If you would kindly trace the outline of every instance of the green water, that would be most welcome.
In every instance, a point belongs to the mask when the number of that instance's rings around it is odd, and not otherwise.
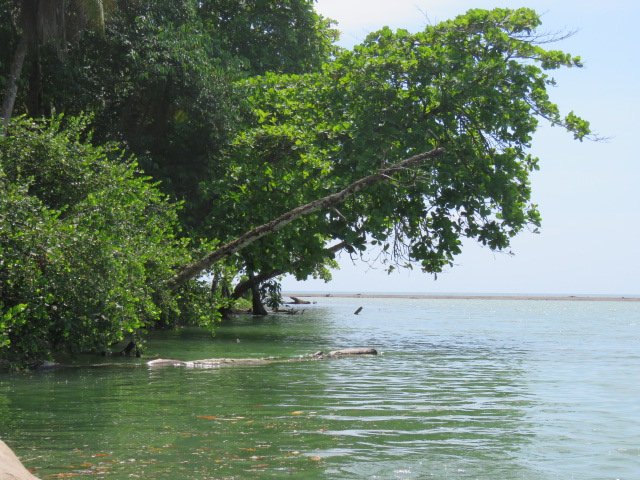
[[[605,302],[565,302],[322,298],[301,316],[271,316],[266,319],[239,318],[221,328],[214,339],[197,329],[156,335],[148,344],[147,355],[189,360],[214,357],[290,357],[336,348],[371,345],[382,351],[380,356],[199,370],[177,368],[151,369],[131,361],[109,367],[87,367],[18,375],[0,375],[0,438],[6,441],[41,478],[170,479],[312,478],[449,479],[640,479],[640,304]],[[357,306],[365,307],[359,316],[352,315]]]

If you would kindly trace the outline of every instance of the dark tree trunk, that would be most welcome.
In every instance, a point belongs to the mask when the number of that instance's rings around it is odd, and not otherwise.
[[[242,281],[238,283],[231,294],[231,298],[236,299],[236,300],[242,297],[247,291],[252,290],[252,288],[255,283],[259,284],[269,280],[277,276],[284,274],[285,272],[281,270],[276,270],[269,272],[262,272],[256,276]]]
[[[1,116],[5,134],[9,122],[12,116],[18,91],[18,83],[22,75],[26,57],[30,49],[34,51],[36,55],[32,62],[32,68],[29,74],[29,88],[27,94],[27,107],[30,114],[35,115],[42,113],[41,76],[41,69],[38,46],[45,43],[54,42],[57,50],[61,52],[65,41],[64,0],[21,0],[20,5],[20,26],[22,30],[20,38],[16,48],[3,95]]]
[[[23,9],[27,8],[27,4],[32,4],[35,2],[23,1],[22,22],[21,21],[23,30],[16,48],[3,94],[2,109],[1,115],[2,115],[3,132],[6,135],[8,125],[12,115],[18,90],[18,82],[22,74],[23,68],[30,44],[33,38],[33,30],[28,19],[30,16],[28,11]]]
[[[41,46],[51,44],[55,47],[57,54],[62,55],[66,42],[66,21],[65,16],[66,4],[66,0],[38,0],[36,5],[35,26],[38,42]]]
[[[30,56],[30,70],[26,95],[26,106],[29,116],[34,117],[39,117],[43,115],[44,111],[42,99],[43,98],[42,89],[42,71],[40,53],[40,48],[36,43],[32,49],[32,53]]]
[[[38,53],[39,45],[48,44],[53,44],[58,54],[62,55],[68,38],[67,31],[67,0],[20,0],[20,19],[19,23],[22,30],[13,58],[3,94],[0,115],[2,119],[2,133],[6,135],[7,127],[13,113],[18,91],[18,83],[22,75],[26,57],[30,49]],[[102,0],[76,0],[71,11],[72,17],[81,17],[80,21],[75,23],[75,37],[83,28],[88,27],[99,32],[104,32],[104,15]],[[27,107],[30,114],[37,115],[43,113],[41,78],[41,68],[39,54],[33,60],[33,66],[29,74],[29,88],[27,94]]]
[[[259,285],[254,276],[252,272],[250,275],[252,298],[252,315],[268,315],[268,313],[262,302],[261,296],[259,290]]]
[[[29,115],[36,117],[48,113],[43,103],[43,92],[41,46],[50,46],[54,48],[59,58],[63,57],[66,41],[66,25],[65,16],[66,0],[37,0],[33,16],[34,41],[31,47],[31,68],[26,99],[26,104]]]

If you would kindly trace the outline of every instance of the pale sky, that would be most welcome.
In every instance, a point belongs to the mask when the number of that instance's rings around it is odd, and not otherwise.
[[[590,121],[597,133],[610,138],[606,143],[580,142],[558,129],[542,128],[534,140],[532,152],[540,158],[541,171],[532,177],[533,201],[540,206],[543,222],[541,234],[522,233],[512,244],[513,256],[495,253],[468,240],[454,267],[434,278],[417,270],[387,275],[382,268],[374,269],[363,263],[352,264],[346,256],[341,257],[342,268],[334,272],[334,280],[327,284],[321,281],[296,282],[288,277],[283,283],[284,291],[466,293],[524,293],[640,295],[640,171],[637,124],[640,108],[640,70],[635,32],[640,19],[640,2],[633,0],[566,0],[562,1],[532,0],[526,2],[470,0],[317,0],[317,11],[338,21],[342,36],[340,44],[348,48],[363,40],[367,34],[385,25],[414,31],[465,12],[468,8],[531,7],[543,15],[542,32],[576,31],[572,37],[553,46],[583,57],[585,68],[553,72],[559,84],[550,94],[565,113],[571,110]]]

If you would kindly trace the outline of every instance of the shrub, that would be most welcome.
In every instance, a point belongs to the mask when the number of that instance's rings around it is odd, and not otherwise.
[[[147,177],[141,174],[135,162],[126,158],[120,148],[114,145],[94,146],[87,131],[87,118],[56,118],[46,121],[35,121],[22,118],[14,121],[7,136],[0,140],[0,358],[22,363],[42,359],[57,351],[99,351],[131,334],[141,331],[160,319],[162,310],[175,310],[175,298],[167,293],[164,285],[176,265],[189,260],[186,245],[178,236],[177,205],[170,202]]]

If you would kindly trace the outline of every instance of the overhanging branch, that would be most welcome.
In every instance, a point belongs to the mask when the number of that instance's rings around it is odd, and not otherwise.
[[[300,263],[295,261],[288,270],[280,269],[262,272],[251,279],[244,280],[238,283],[234,289],[231,298],[238,299],[244,295],[251,287],[254,282],[260,284],[279,276],[289,273]],[[333,255],[344,248],[348,243],[343,241],[324,250],[326,258]]]
[[[185,282],[196,277],[203,271],[209,268],[217,262],[224,258],[234,254],[268,234],[278,231],[287,225],[300,218],[320,210],[340,204],[350,196],[376,183],[388,181],[390,176],[404,169],[411,168],[440,155],[444,152],[444,148],[436,148],[430,151],[415,155],[386,168],[381,169],[372,174],[355,181],[340,191],[321,198],[295,208],[262,225],[250,230],[239,237],[225,244],[196,261],[179,268],[174,277],[169,280],[168,285],[170,289],[177,289]]]

